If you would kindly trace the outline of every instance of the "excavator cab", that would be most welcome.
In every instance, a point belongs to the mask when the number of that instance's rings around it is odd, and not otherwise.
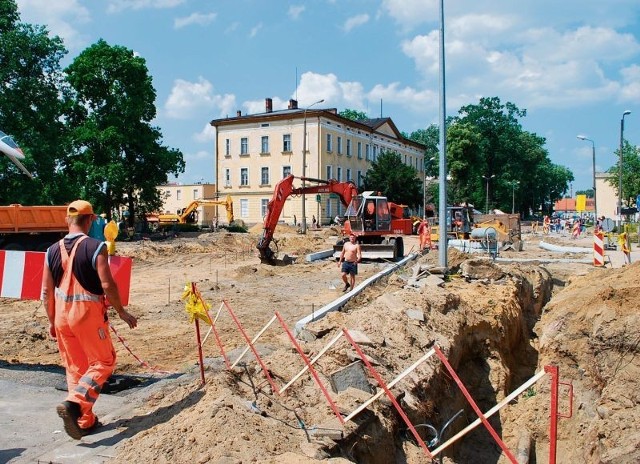
[[[365,192],[353,198],[345,213],[345,229],[348,229],[347,233],[353,232],[357,235],[374,232],[390,232],[391,219],[388,202],[386,197],[376,196],[371,195],[374,192]]]

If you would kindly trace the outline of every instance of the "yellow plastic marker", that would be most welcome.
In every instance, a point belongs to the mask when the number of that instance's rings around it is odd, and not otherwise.
[[[115,241],[118,235],[118,227],[115,221],[111,220],[104,228],[104,235],[106,240],[108,255],[112,256],[115,255],[116,251]]]

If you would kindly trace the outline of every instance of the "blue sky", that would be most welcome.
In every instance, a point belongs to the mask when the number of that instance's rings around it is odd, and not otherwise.
[[[264,111],[264,98],[273,97],[274,109],[285,108],[289,98],[297,98],[301,107],[324,98],[321,107],[350,108],[366,112],[371,117],[390,116],[401,130],[408,133],[438,122],[438,0],[221,0],[217,1],[187,0],[17,0],[22,21],[43,25],[64,39],[69,52],[65,65],[99,38],[131,49],[145,59],[157,93],[158,118],[153,123],[161,128],[165,145],[182,150],[188,167],[178,182],[214,182],[213,162],[214,136],[208,124],[210,119]],[[510,101],[529,113],[521,122],[524,129],[545,137],[552,162],[571,168],[575,177],[573,191],[592,187],[592,143],[576,139],[580,134],[596,141],[596,171],[606,170],[617,162],[614,152],[619,145],[621,116],[626,109],[633,113],[625,117],[625,139],[640,146],[640,2],[636,0],[445,0],[447,113],[454,116],[462,105],[476,104],[480,98],[497,96],[504,102]]]

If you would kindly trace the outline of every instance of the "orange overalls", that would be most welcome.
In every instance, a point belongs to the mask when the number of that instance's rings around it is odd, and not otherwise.
[[[424,250],[425,248],[430,249],[431,247],[431,229],[430,225],[428,221],[422,221],[418,229],[419,238],[420,246],[420,251]]]
[[[63,275],[59,286],[55,290],[55,326],[59,351],[66,370],[68,393],[66,400],[80,404],[81,416],[78,420],[79,428],[88,429],[97,421],[92,408],[98,397],[103,385],[115,368],[116,354],[110,337],[103,295],[95,295],[85,290],[76,279],[72,271],[76,251],[80,243],[88,237],[84,236],[77,239],[69,255],[66,250],[63,239],[59,242]]]

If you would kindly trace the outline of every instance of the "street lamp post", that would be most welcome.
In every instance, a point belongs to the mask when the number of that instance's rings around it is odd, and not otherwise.
[[[315,102],[308,106],[304,109],[303,118],[303,146],[302,169],[302,188],[304,189],[306,186],[305,177],[306,179],[306,164],[307,142],[307,118],[306,120],[307,110],[315,105],[324,102],[324,98]],[[305,194],[303,189],[302,198],[302,223],[301,230],[302,234],[306,234],[307,229],[306,222],[306,199]]]
[[[592,156],[593,178],[593,189],[594,195],[593,193],[594,203],[594,225],[596,224],[598,219],[597,206],[596,183],[596,164],[595,147],[595,143],[593,140],[581,135],[578,135],[577,138],[581,140],[591,142],[592,146]]]
[[[482,178],[486,180],[486,196],[485,213],[489,215],[489,183],[490,179],[494,178],[496,174],[494,174],[490,176],[484,176],[483,174]]]
[[[512,188],[512,214],[516,213],[515,212],[515,187],[517,184],[518,186],[520,182],[516,180],[515,180],[511,182]]]
[[[625,116],[631,114],[631,111],[627,110],[623,114],[621,119],[620,134],[620,142],[619,165],[619,174],[618,197],[618,207],[619,227],[623,226],[622,225],[622,205],[623,193],[622,189],[623,167],[623,159],[624,121]]]

